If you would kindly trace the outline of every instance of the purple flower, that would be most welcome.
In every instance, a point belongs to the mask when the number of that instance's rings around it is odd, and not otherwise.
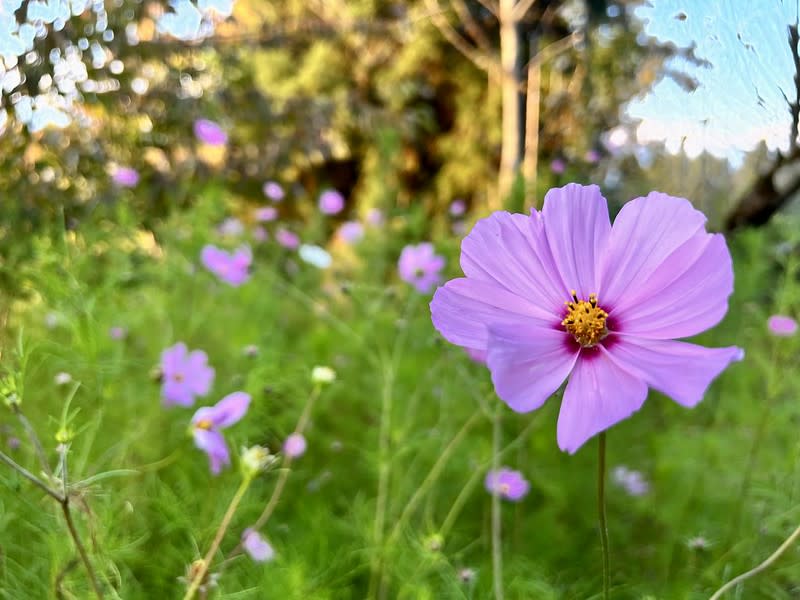
[[[281,185],[274,181],[268,181],[263,184],[262,189],[263,195],[274,202],[279,202],[285,197],[285,193]]]
[[[116,340],[120,340],[124,339],[127,335],[127,331],[124,327],[118,326],[114,326],[109,329],[109,335],[111,339]]]
[[[228,217],[223,222],[218,225],[217,230],[218,234],[228,237],[236,237],[241,236],[244,232],[244,226],[238,218],[232,217]]]
[[[333,215],[337,214],[343,210],[345,202],[344,198],[338,191],[331,189],[327,189],[322,192],[318,201],[319,208],[322,213],[328,215]]]
[[[590,164],[596,164],[600,159],[600,154],[596,149],[591,149],[586,152],[584,157],[585,161]]]
[[[278,216],[278,212],[276,208],[271,206],[268,206],[259,208],[255,212],[255,220],[259,222],[267,222],[274,221]]]
[[[274,548],[256,531],[250,528],[246,528],[242,535],[242,545],[249,556],[256,562],[267,562],[273,560],[275,556]]]
[[[191,420],[191,429],[196,447],[204,451],[208,455],[211,473],[215,475],[219,473],[223,466],[230,464],[229,452],[223,436],[220,430],[228,427],[242,419],[247,412],[251,398],[249,394],[242,392],[235,392],[226,396],[215,405],[210,407],[202,407],[197,410]]]
[[[440,271],[444,268],[445,262],[443,257],[435,254],[433,245],[429,243],[421,243],[417,245],[408,245],[402,251],[398,263],[398,270],[401,279],[414,286],[420,293],[427,294],[441,282]]]
[[[797,322],[790,317],[783,315],[773,315],[768,320],[768,329],[773,335],[781,337],[788,337],[792,336],[797,332],[798,326]]]
[[[136,169],[122,166],[115,169],[112,176],[112,179],[115,184],[121,187],[134,187],[139,183],[140,175]]]
[[[560,158],[556,158],[551,162],[550,167],[551,171],[555,174],[561,174],[565,171],[566,167],[566,163]]]
[[[512,501],[519,501],[528,493],[530,485],[520,472],[503,467],[497,470],[488,471],[485,481],[485,488],[492,494],[496,494],[503,498]]]
[[[296,234],[284,228],[280,228],[275,232],[275,237],[278,244],[288,249],[296,249],[300,244],[300,239]]]
[[[645,480],[643,475],[638,471],[632,470],[622,465],[614,468],[612,472],[612,480],[626,491],[630,496],[645,496],[649,491],[649,483]]]
[[[209,392],[215,373],[214,369],[207,364],[207,356],[204,351],[198,350],[190,352],[182,341],[164,350],[161,356],[161,370],[163,379],[162,388],[162,397],[165,405],[172,405],[191,406],[197,396],[204,396]]]
[[[478,222],[461,245],[461,265],[467,277],[450,281],[435,293],[431,306],[433,324],[448,341],[467,348],[486,349],[496,394],[518,413],[537,409],[568,379],[558,418],[557,438],[560,449],[573,453],[590,438],[640,410],[651,386],[687,408],[699,403],[709,385],[731,362],[743,359],[743,351],[738,347],[707,348],[674,340],[697,334],[717,324],[724,317],[733,288],[732,262],[723,235],[705,232],[705,217],[686,200],[655,192],[625,204],[611,227],[606,202],[597,186],[570,185],[547,192],[543,210],[526,215],[498,212]]]
[[[338,234],[341,239],[347,243],[352,244],[361,240],[364,235],[364,227],[359,221],[347,221],[340,226],[338,230]]]
[[[466,211],[466,203],[461,199],[456,199],[450,204],[449,208],[449,212],[451,216],[462,216]]]
[[[218,123],[207,119],[197,119],[194,123],[194,133],[198,140],[205,144],[213,146],[221,146],[226,144],[228,139],[227,133],[222,129]]]
[[[367,212],[366,217],[366,221],[371,225],[376,227],[382,225],[384,221],[384,217],[383,213],[380,209],[376,208],[372,208]]]
[[[206,245],[201,251],[201,261],[205,267],[223,281],[235,287],[245,283],[250,277],[249,268],[252,261],[252,254],[249,247],[244,246],[232,253],[227,252],[212,245]]]
[[[305,438],[301,433],[295,432],[288,436],[283,445],[283,451],[285,455],[292,458],[296,458],[301,456],[305,453],[307,445]]]

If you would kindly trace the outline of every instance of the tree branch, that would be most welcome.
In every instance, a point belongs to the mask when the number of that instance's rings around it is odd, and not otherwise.
[[[477,0],[481,5],[494,16],[497,17],[499,9],[496,1],[490,0]]]
[[[467,31],[479,47],[485,51],[491,51],[491,45],[487,36],[483,29],[473,16],[471,12],[463,0],[451,0],[454,9]]]
[[[515,21],[521,21],[525,16],[532,6],[535,4],[536,0],[520,0],[518,4],[514,8],[512,12],[512,16]]]
[[[431,20],[446,40],[457,50],[481,69],[487,72],[491,76],[495,76],[498,69],[498,65],[488,57],[470,45],[467,40],[457,32],[443,15],[438,4],[438,0],[425,0],[426,7],[431,11]]]

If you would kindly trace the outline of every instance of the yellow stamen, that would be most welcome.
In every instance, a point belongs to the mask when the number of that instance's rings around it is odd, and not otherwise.
[[[598,304],[596,294],[590,294],[588,301],[578,299],[576,291],[571,289],[572,301],[565,302],[568,312],[562,323],[568,333],[572,334],[577,342],[584,347],[592,347],[601,341],[608,333],[606,322],[608,315]]]
[[[196,429],[206,430],[210,430],[212,428],[213,424],[211,420],[207,419],[201,419],[194,425]]]

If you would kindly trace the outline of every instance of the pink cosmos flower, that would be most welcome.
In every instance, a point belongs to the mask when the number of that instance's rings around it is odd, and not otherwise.
[[[222,236],[229,237],[236,237],[241,236],[244,232],[244,224],[237,218],[233,217],[229,217],[217,226],[217,233]]]
[[[566,167],[565,161],[559,158],[557,158],[552,161],[550,165],[551,171],[555,174],[561,174],[565,171]]]
[[[246,528],[242,535],[242,545],[249,556],[256,562],[267,562],[273,560],[275,556],[275,552],[271,545],[256,531],[251,528]]]
[[[259,243],[267,241],[269,238],[269,234],[264,227],[259,225],[253,228],[252,235],[254,240]]]
[[[382,225],[384,221],[384,217],[383,213],[380,209],[376,208],[372,208],[367,212],[366,217],[366,221],[371,225],[376,227]]]
[[[453,200],[449,207],[449,212],[451,216],[462,216],[466,211],[466,203],[461,199]]]
[[[208,358],[205,352],[198,350],[189,352],[185,343],[180,342],[162,351],[161,359],[161,368],[163,380],[162,387],[162,396],[164,405],[172,405],[191,406],[197,396],[204,396],[209,392],[215,373],[214,369],[208,365]]]
[[[121,340],[127,337],[127,329],[123,327],[119,326],[112,326],[109,330],[109,337],[114,340]]]
[[[431,243],[421,243],[416,245],[407,245],[402,251],[398,263],[398,269],[401,279],[414,286],[420,293],[427,294],[441,282],[440,271],[445,267],[445,259],[441,256],[435,254],[434,248]]]
[[[207,119],[197,119],[194,123],[194,133],[198,140],[205,144],[212,146],[221,146],[227,144],[228,136],[218,123]]]
[[[361,240],[364,235],[364,227],[359,221],[347,221],[340,226],[338,230],[338,234],[341,239],[347,243],[353,244]]]
[[[262,189],[263,195],[274,202],[279,202],[285,197],[285,193],[281,185],[274,181],[268,181],[263,184]]]
[[[120,187],[134,187],[139,183],[140,175],[136,169],[129,167],[123,167],[115,168],[112,178],[113,182]]]
[[[626,491],[630,496],[645,496],[649,491],[649,484],[640,471],[628,469],[625,465],[619,465],[612,470],[612,479],[615,483]]]
[[[773,315],[768,320],[768,329],[773,335],[781,337],[788,337],[792,336],[797,332],[798,326],[797,322],[790,317],[783,315]]]
[[[304,436],[300,433],[294,432],[288,436],[283,445],[283,451],[285,455],[292,458],[296,458],[301,456],[305,453],[307,446]]]
[[[299,236],[296,234],[284,228],[280,228],[275,232],[275,237],[278,244],[288,249],[297,249],[300,244]]]
[[[268,206],[259,208],[255,212],[255,220],[259,222],[267,222],[274,221],[278,216],[278,212],[276,208],[272,206]]]
[[[527,215],[498,212],[478,222],[461,244],[461,264],[466,276],[449,282],[435,293],[431,306],[433,324],[447,340],[462,347],[485,350],[497,395],[518,413],[537,409],[568,379],[558,419],[557,437],[560,448],[572,454],[593,436],[635,413],[644,403],[650,386],[688,408],[699,403],[709,385],[730,363],[744,357],[740,347],[707,348],[674,340],[697,334],[717,324],[724,317],[733,287],[732,261],[723,236],[705,232],[705,217],[686,200],[655,192],[625,204],[611,227],[607,205],[597,186],[570,185],[548,191],[542,211]]]
[[[512,501],[519,501],[528,493],[530,485],[520,472],[503,467],[503,468],[488,472],[485,481],[485,488],[492,494],[496,494],[503,498]]]
[[[215,405],[210,407],[202,407],[197,410],[191,420],[191,429],[196,447],[208,454],[211,473],[215,475],[219,473],[224,465],[230,465],[230,457],[226,442],[220,430],[229,427],[243,418],[248,409],[251,398],[249,394],[242,392],[235,392],[226,396]]]
[[[247,281],[250,276],[249,270],[252,260],[252,254],[248,246],[243,246],[231,254],[213,245],[206,245],[201,251],[201,260],[204,266],[222,280],[232,286],[237,287]]]
[[[594,149],[590,149],[585,154],[584,158],[587,163],[593,164],[597,163],[600,159],[600,153]]]
[[[338,191],[331,189],[327,189],[322,192],[318,202],[320,211],[324,214],[329,215],[333,215],[337,214],[343,210],[345,203],[345,199]]]

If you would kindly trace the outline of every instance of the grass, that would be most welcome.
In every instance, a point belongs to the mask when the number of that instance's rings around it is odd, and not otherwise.
[[[295,426],[313,388],[309,373],[315,365],[331,365],[339,376],[316,400],[306,433],[308,452],[291,464],[285,490],[263,532],[278,554],[273,562],[258,564],[242,554],[225,563],[214,595],[227,598],[494,598],[499,588],[506,598],[567,599],[600,598],[602,571],[596,507],[596,439],[571,457],[559,451],[555,442],[558,398],[532,414],[514,414],[494,397],[487,370],[441,340],[431,325],[426,298],[396,279],[392,269],[401,246],[413,238],[401,219],[393,219],[390,232],[373,230],[355,251],[343,249],[330,272],[321,272],[271,243],[257,248],[253,278],[239,289],[223,285],[198,265],[199,251],[223,216],[217,203],[210,200],[157,226],[155,240],[128,226],[97,218],[51,244],[38,239],[37,261],[23,275],[31,296],[12,305],[1,362],[22,384],[22,409],[37,429],[52,465],[56,465],[56,437],[70,386],[56,386],[54,376],[63,370],[80,384],[70,406],[72,441],[68,459],[72,482],[111,473],[85,487],[73,502],[73,515],[108,598],[181,598],[187,566],[206,552],[240,480],[235,456],[242,445],[263,444],[276,451]],[[699,339],[704,345],[742,345],[748,356],[716,381],[702,404],[690,411],[653,392],[641,412],[608,431],[608,465],[640,470],[651,484],[648,495],[632,498],[610,480],[607,489],[612,598],[707,599],[722,583],[768,557],[800,522],[800,405],[796,400],[798,339],[769,337],[764,322],[773,311],[796,315],[798,293],[795,221],[731,239],[737,277],[736,291],[726,321]],[[56,502],[8,468],[0,468],[0,598],[88,598],[91,592]],[[235,464],[216,478],[186,432],[194,408],[163,408],[153,370],[163,349],[178,341],[206,351],[217,375],[211,393],[198,404],[212,404],[231,391],[244,390],[254,397],[249,414],[225,433]],[[501,463],[523,471],[532,488],[522,503],[501,503],[498,553],[493,554],[492,498],[482,487],[497,442]],[[800,592],[800,563],[793,547],[773,568],[744,584],[731,598],[795,598]],[[274,469],[252,482],[222,542],[213,573],[263,510],[281,474]],[[37,475],[36,456],[12,412],[0,413],[0,448]],[[443,239],[436,244],[448,257],[449,275],[457,276],[457,239]],[[125,340],[110,339],[111,326],[128,328]],[[502,557],[502,578],[495,581],[493,562]],[[24,440],[18,450],[7,449],[10,436]],[[709,545],[694,548],[687,541],[700,535]],[[255,358],[242,352],[249,343],[259,347]],[[55,327],[46,326],[47,314],[58,315]]]

